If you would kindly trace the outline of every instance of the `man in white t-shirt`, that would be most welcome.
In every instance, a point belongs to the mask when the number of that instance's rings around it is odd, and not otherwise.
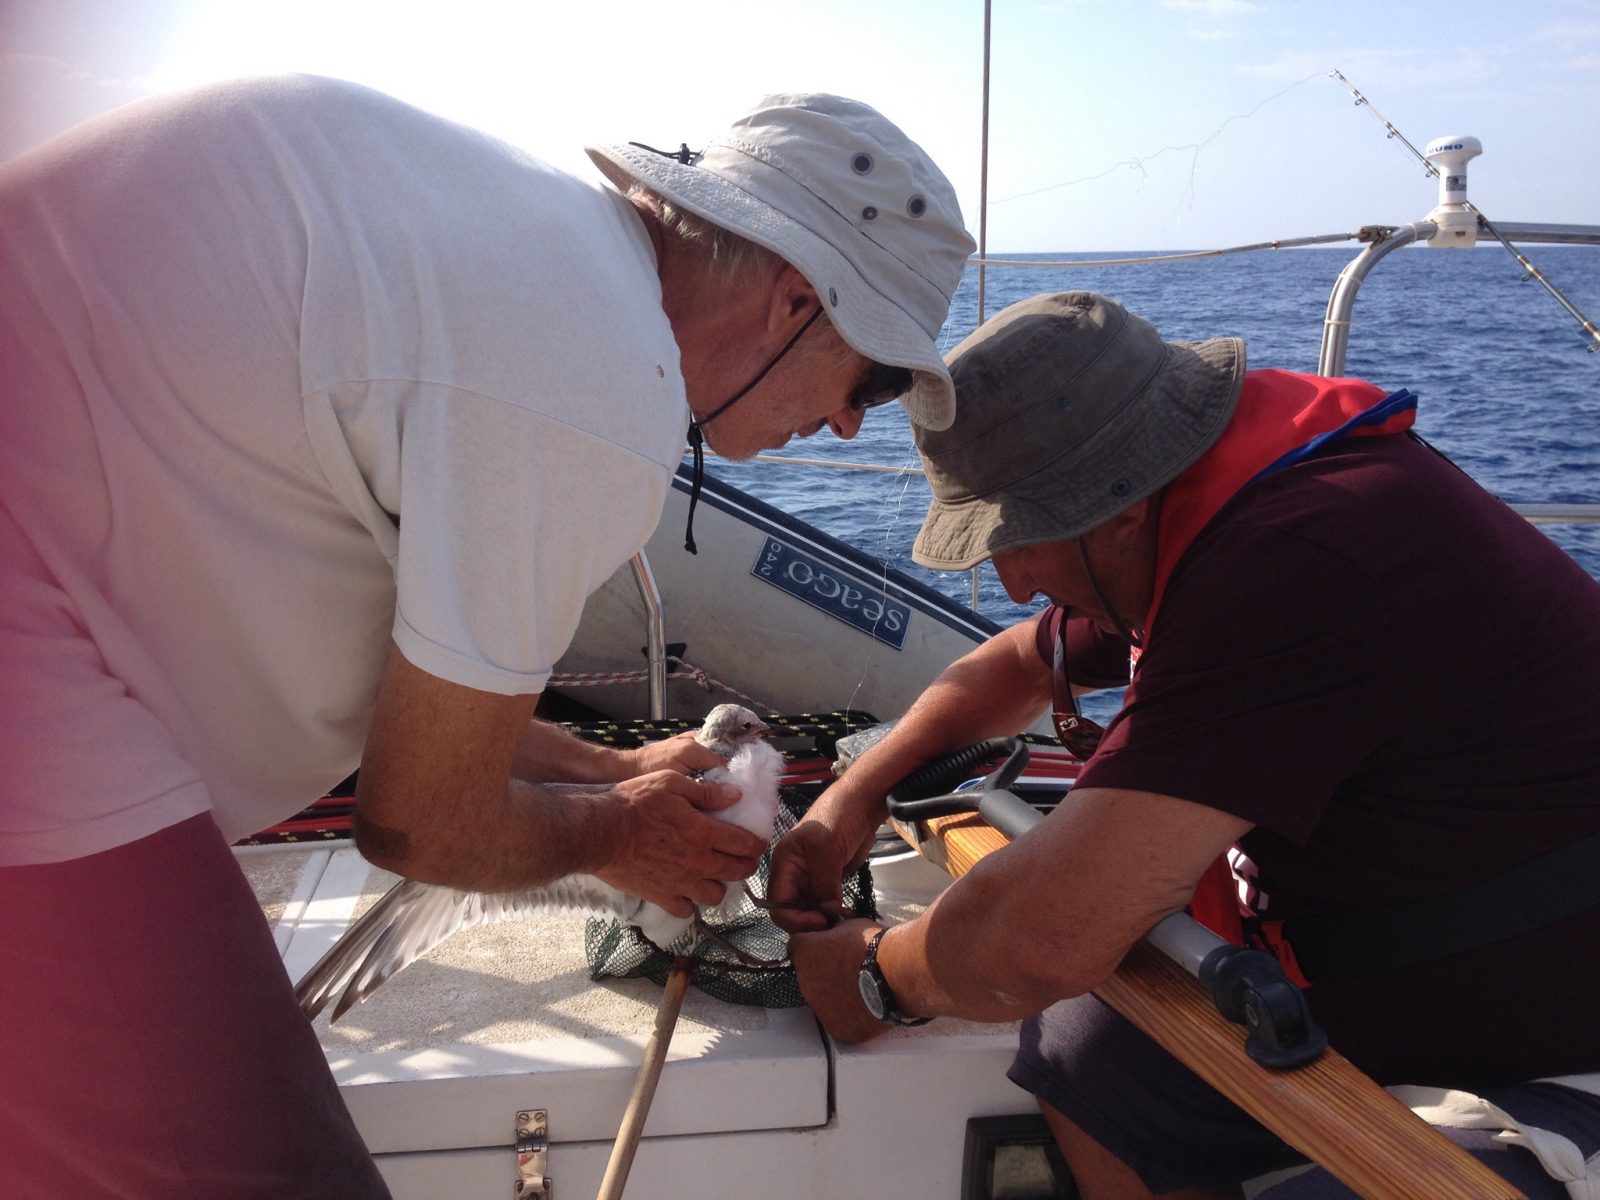
[[[489,138],[348,83],[293,77],[228,84],[126,106],[0,167],[0,898],[0,1141],[10,1195],[383,1195],[226,845],[297,810],[359,765],[356,841],[370,859],[412,877],[478,890],[517,889],[583,870],[681,913],[754,868],[761,840],[703,814],[735,796],[685,773],[716,761],[686,738],[623,755],[579,744],[530,718],[591,592],[643,545],[658,519],[685,437],[740,458],[826,426],[850,438],[870,405],[898,396],[917,423],[948,426],[955,397],[934,342],[970,248],[951,186],[917,146],[871,108],[832,96],[771,96],[697,156],[671,157],[634,145],[589,150],[619,192],[570,177]],[[557,777],[615,784],[578,801],[538,786]]]

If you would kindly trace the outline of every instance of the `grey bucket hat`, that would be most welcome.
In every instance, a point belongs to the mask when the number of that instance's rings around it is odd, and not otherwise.
[[[974,243],[965,230],[954,189],[930,158],[895,126],[866,104],[826,94],[770,95],[686,163],[637,145],[590,146],[586,151],[604,174],[623,190],[636,181],[678,205],[771,250],[800,271],[822,297],[832,323],[851,348],[877,362],[913,370],[913,389],[900,399],[914,425],[946,429],[954,418],[955,393],[936,342]]]
[[[913,548],[914,561],[934,569],[963,570],[1000,553],[1034,543],[1076,538],[1167,485],[1218,439],[1236,407],[1245,371],[1245,344],[1237,338],[1165,343],[1154,327],[1109,298],[1085,291],[1039,295],[1007,307],[957,346],[948,358],[958,397],[957,421],[945,431],[914,430],[934,499]]]

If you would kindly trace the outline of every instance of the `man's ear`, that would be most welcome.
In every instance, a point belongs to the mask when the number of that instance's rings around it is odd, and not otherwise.
[[[1104,523],[1106,530],[1120,541],[1131,542],[1154,538],[1158,530],[1164,488],[1142,499]]]
[[[802,273],[788,263],[780,263],[773,277],[768,317],[769,331],[787,336],[797,330],[802,323],[809,318],[820,302],[816,291]]]

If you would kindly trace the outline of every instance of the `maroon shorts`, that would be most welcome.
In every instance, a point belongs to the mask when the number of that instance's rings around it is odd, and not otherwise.
[[[1008,1077],[1058,1111],[1135,1172],[1154,1194],[1197,1187],[1223,1187],[1307,1161],[1091,994],[1059,1003],[1023,1024],[1019,1050]],[[1515,1087],[1484,1089],[1481,1094],[1523,1122],[1568,1136],[1587,1156],[1600,1150],[1600,1098],[1550,1084],[1527,1084]],[[1495,1139],[1488,1131],[1443,1129],[1445,1134],[1535,1200],[1567,1200],[1566,1188],[1549,1177],[1528,1150]],[[1259,1200],[1333,1200],[1355,1195],[1319,1168],[1283,1182],[1260,1194]]]
[[[9,1200],[114,1196],[166,1200],[205,1197],[379,1198],[389,1195],[340,1097],[310,1025],[299,1011],[267,923],[215,823],[205,814],[114,850],[66,862],[0,869],[0,1168],[0,1192]]]

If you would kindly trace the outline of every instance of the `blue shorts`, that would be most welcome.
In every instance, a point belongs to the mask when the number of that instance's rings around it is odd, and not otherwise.
[[[1156,1194],[1182,1189],[1233,1185],[1307,1161],[1093,995],[1061,1002],[1023,1024],[1018,1052],[1008,1077],[1055,1109],[1132,1170]],[[1565,1135],[1588,1156],[1600,1149],[1600,1097],[1549,1084],[1484,1089],[1479,1093],[1523,1122]],[[1567,1200],[1566,1187],[1550,1178],[1530,1151],[1495,1139],[1490,1131],[1446,1129],[1442,1132],[1522,1190],[1532,1200]],[[1331,1200],[1355,1195],[1319,1167],[1262,1191],[1257,1200]]]

